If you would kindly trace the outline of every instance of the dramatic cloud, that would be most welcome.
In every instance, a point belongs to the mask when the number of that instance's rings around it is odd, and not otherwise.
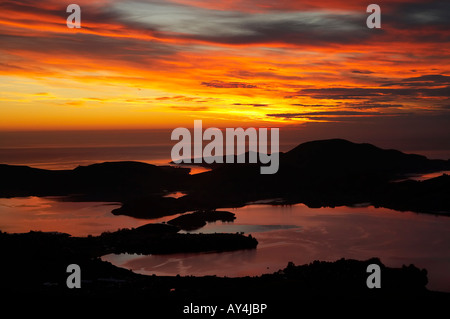
[[[267,114],[267,116],[275,117],[290,118],[308,118],[312,116],[316,117],[324,115],[325,116],[359,116],[376,115],[380,115],[383,113],[377,112],[369,112],[347,111],[324,111],[322,112],[315,112],[293,113],[289,113],[271,114]]]
[[[255,88],[258,86],[251,84],[249,84],[241,82],[225,82],[217,80],[213,80],[215,81],[206,82],[202,82],[201,84],[208,87],[219,88]]]
[[[252,13],[204,8],[167,2],[146,3],[136,1],[115,3],[113,9],[122,16],[122,20],[131,24],[140,23],[143,27],[174,35],[181,38],[189,38],[218,43],[239,44],[282,42],[287,43],[302,44],[306,41],[327,43],[365,41],[371,34],[367,28],[360,28],[365,22],[365,12],[330,12],[321,10],[315,11],[273,11],[261,13]]]
[[[448,76],[437,74],[432,74],[430,75],[425,75],[416,77],[412,77],[403,79],[399,82],[392,82],[383,84],[382,86],[400,86],[419,87],[417,86],[424,87],[433,87],[446,85],[450,85],[450,76]]]
[[[402,108],[406,105],[400,104],[381,103],[363,102],[361,103],[347,103],[342,106],[354,109],[375,109],[394,108]]]
[[[56,0],[5,0],[0,3],[0,81],[2,110],[0,129],[13,129],[150,127],[171,127],[192,122],[192,111],[199,119],[203,116],[215,124],[281,125],[285,123],[304,123],[358,119],[391,119],[404,114],[426,115],[447,114],[450,96],[449,48],[450,44],[448,13],[450,9],[449,1],[413,1],[395,0],[380,4],[382,11],[382,29],[370,29],[366,27],[367,1],[264,0],[230,1],[189,0],[80,0],[76,2],[82,7],[81,29],[69,29],[66,25],[66,3]]]
[[[233,105],[239,106],[248,105],[246,106],[261,107],[267,107],[268,105],[269,104],[255,103],[233,103]]]
[[[352,73],[363,74],[370,74],[374,73],[374,72],[367,70],[355,70],[351,71]]]
[[[388,89],[382,88],[333,88],[311,89],[304,89],[299,93],[318,99],[336,99],[340,100],[347,99],[387,98],[391,98],[393,99],[398,96],[419,97],[439,97],[447,99],[450,97],[450,86],[442,88],[392,88]]]

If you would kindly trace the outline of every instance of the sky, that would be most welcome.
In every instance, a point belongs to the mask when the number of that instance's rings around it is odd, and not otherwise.
[[[400,139],[423,137],[450,148],[450,1],[378,1],[381,11],[381,29],[369,29],[366,24],[368,2],[357,0],[342,1],[256,0],[241,1],[177,0],[70,0],[81,6],[81,29],[68,29],[66,8],[71,2],[56,0],[1,0],[0,8],[0,131],[43,130],[164,129],[192,126],[194,119],[204,120],[204,126],[233,127],[243,126],[295,128],[306,134],[316,132],[315,136],[337,135],[359,139],[376,135]]]

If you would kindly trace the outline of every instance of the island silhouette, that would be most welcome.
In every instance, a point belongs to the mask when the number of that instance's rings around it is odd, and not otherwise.
[[[244,206],[247,202],[280,197],[285,204],[303,203],[310,207],[329,207],[367,203],[381,207],[425,213],[450,214],[450,177],[446,174],[424,181],[404,180],[409,174],[422,174],[450,169],[450,160],[427,159],[424,155],[406,154],[396,150],[386,150],[367,143],[360,144],[341,139],[330,139],[303,143],[289,151],[280,155],[280,167],[278,173],[271,175],[260,174],[257,163],[199,164],[213,169],[199,174],[189,175],[190,168],[176,166],[158,166],[137,162],[108,162],[78,167],[72,170],[47,170],[15,165],[0,165],[0,197],[37,196],[65,196],[68,201],[101,201],[122,202],[122,207],[113,210],[113,214],[133,216],[139,218],[153,218],[192,211]],[[179,198],[165,197],[167,193],[181,191],[187,195]]]
[[[60,200],[120,202],[122,207],[112,210],[113,214],[144,218],[152,218],[192,212],[172,219],[166,224],[149,224],[133,229],[122,229],[115,232],[105,232],[99,236],[77,237],[61,233],[32,232],[19,234],[0,233],[0,246],[8,260],[0,264],[3,286],[14,294],[24,293],[49,297],[61,295],[119,299],[175,301],[182,302],[188,298],[201,299],[206,297],[221,300],[230,294],[237,299],[250,295],[255,299],[293,300],[297,298],[380,299],[417,298],[449,300],[450,294],[426,290],[427,272],[412,265],[397,269],[385,267],[379,259],[360,261],[342,259],[334,262],[314,262],[308,265],[296,266],[291,263],[284,269],[274,273],[250,278],[186,277],[163,277],[139,275],[101,260],[101,256],[110,253],[162,254],[257,249],[258,241],[250,235],[237,234],[180,234],[181,229],[189,230],[201,228],[207,222],[221,220],[232,222],[235,218],[233,213],[217,210],[226,207],[241,207],[252,201],[273,199],[273,204],[288,204],[303,203],[310,207],[330,207],[368,203],[374,206],[432,214],[450,215],[450,178],[447,174],[421,181],[407,179],[410,174],[422,174],[450,169],[450,161],[430,159],[423,156],[382,149],[370,144],[360,144],[340,139],[330,139],[304,143],[280,155],[279,171],[272,175],[260,175],[259,163],[249,164],[202,164],[212,170],[190,176],[189,168],[178,166],[159,166],[137,162],[108,162],[78,167],[72,170],[47,170],[15,165],[0,164],[0,197],[39,196],[61,196]],[[79,292],[68,291],[65,285],[65,266],[71,263],[79,264],[83,270],[84,288]],[[365,286],[366,268],[371,263],[376,263],[384,269],[383,289],[370,290]],[[178,198],[166,197],[170,192],[182,192],[187,195]],[[31,262],[35,271],[26,269]]]

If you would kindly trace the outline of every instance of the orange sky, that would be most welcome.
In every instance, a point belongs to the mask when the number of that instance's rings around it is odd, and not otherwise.
[[[150,128],[170,128],[192,125],[194,119],[201,119],[209,126],[270,126],[301,125],[316,122],[350,123],[364,120],[391,121],[395,119],[430,117],[449,118],[449,83],[450,29],[447,17],[449,6],[447,1],[395,1],[379,2],[382,12],[382,29],[368,29],[366,25],[366,2],[353,0],[343,4],[337,0],[315,1],[268,1],[264,0],[234,1],[181,0],[130,1],[110,0],[76,1],[81,7],[82,29],[69,29],[66,25],[66,3],[54,0],[32,1],[6,1],[0,3],[0,130]]]

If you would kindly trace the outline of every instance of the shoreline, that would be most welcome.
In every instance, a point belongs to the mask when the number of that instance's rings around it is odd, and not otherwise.
[[[114,265],[99,258],[106,253],[115,253],[126,250],[148,255],[149,249],[141,250],[131,238],[139,239],[138,242],[147,237],[150,230],[154,233],[149,237],[171,240],[170,234],[177,234],[171,225],[159,224],[150,224],[137,229],[120,231],[95,237],[75,237],[62,233],[33,232],[17,234],[0,233],[0,246],[5,247],[4,254],[9,256],[9,262],[0,264],[0,272],[4,288],[16,294],[42,294],[48,296],[63,294],[68,296],[76,292],[80,296],[98,298],[108,296],[112,298],[138,300],[149,297],[179,301],[206,297],[205,292],[211,298],[221,300],[232,293],[235,298],[244,299],[252,294],[258,300],[295,300],[299,298],[312,299],[321,298],[349,300],[355,298],[363,300],[433,298],[437,297],[445,300],[450,300],[450,292],[432,291],[426,288],[428,281],[428,271],[411,265],[397,268],[386,267],[378,257],[366,260],[340,259],[330,262],[316,260],[308,264],[298,265],[288,261],[286,268],[256,276],[233,277],[219,276],[167,276],[143,275]],[[66,285],[67,272],[66,267],[70,264],[78,264],[82,271],[82,289],[68,289]],[[367,270],[369,264],[375,264],[381,267],[382,289],[368,289],[366,280],[370,274]],[[214,234],[224,239],[224,244],[229,245],[233,242],[228,234]],[[125,248],[120,246],[126,237]],[[256,241],[249,235],[248,242]],[[190,234],[181,239],[186,242]],[[200,237],[202,242],[212,242]],[[159,253],[171,253],[170,249]],[[141,295],[144,286],[147,292]],[[27,271],[32,264],[33,271]],[[244,240],[244,236],[236,234],[240,238]],[[236,249],[253,249],[241,247]]]

